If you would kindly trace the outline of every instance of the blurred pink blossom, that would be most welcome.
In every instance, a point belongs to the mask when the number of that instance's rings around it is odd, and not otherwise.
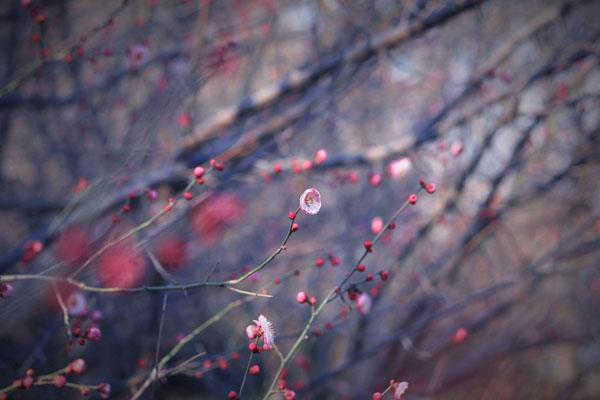
[[[361,293],[357,298],[355,303],[357,312],[362,315],[368,314],[370,310],[372,305],[372,300],[370,296],[366,293]]]
[[[411,160],[407,157],[403,157],[392,161],[388,164],[387,171],[389,176],[395,179],[399,179],[405,177],[410,170],[412,166]]]
[[[371,232],[375,235],[376,235],[380,233],[384,226],[384,222],[382,218],[380,217],[376,217],[372,219],[371,224]]]

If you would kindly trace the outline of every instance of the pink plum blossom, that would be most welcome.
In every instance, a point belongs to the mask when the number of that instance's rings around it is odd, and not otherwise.
[[[370,310],[372,305],[372,300],[370,296],[366,293],[361,293],[357,298],[355,303],[357,312],[362,315],[368,314]]]
[[[392,161],[388,164],[387,171],[389,176],[395,179],[399,179],[405,177],[410,170],[412,166],[411,160],[407,157],[403,157]]]
[[[253,321],[255,323],[256,335],[258,337],[263,337],[263,344],[269,348],[273,347],[275,335],[272,323],[263,315],[259,315],[258,319]],[[247,335],[248,333],[248,327],[247,330]]]

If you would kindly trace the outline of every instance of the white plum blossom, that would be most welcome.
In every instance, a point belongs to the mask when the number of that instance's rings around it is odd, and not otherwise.
[[[403,381],[397,384],[394,389],[394,400],[401,400],[402,396],[406,391],[407,390],[409,385],[408,382]]]
[[[258,319],[253,321],[256,325],[256,336],[263,338],[263,344],[268,347],[272,347],[274,343],[275,334],[272,323],[263,315],[259,315]],[[247,332],[248,334],[248,327]]]
[[[307,214],[314,215],[318,213],[321,207],[321,196],[318,190],[314,188],[309,188],[304,191],[299,200],[300,209]]]

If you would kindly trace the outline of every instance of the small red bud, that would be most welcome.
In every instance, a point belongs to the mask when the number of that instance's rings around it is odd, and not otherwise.
[[[217,365],[219,369],[223,371],[228,369],[228,364],[225,358],[221,357],[220,356],[217,360]]]
[[[297,293],[296,297],[296,301],[300,304],[302,304],[306,302],[308,298],[307,294],[303,291],[301,291]]]
[[[60,388],[64,387],[66,383],[66,379],[64,375],[58,375],[53,378],[53,383],[56,387]]]
[[[377,187],[381,184],[382,180],[383,179],[381,174],[375,173],[369,177],[369,183],[373,188]]]
[[[372,248],[373,244],[371,240],[365,240],[364,242],[364,246],[367,252],[372,252]]]
[[[175,199],[173,198],[169,198],[168,203],[165,207],[164,210],[166,212],[170,212],[173,208],[175,204]]]
[[[231,400],[238,400],[239,398],[237,392],[236,392],[232,390],[228,394],[228,399]]]
[[[309,304],[311,305],[315,305],[316,303],[316,298],[314,297],[310,297],[309,300]]]
[[[353,184],[355,184],[359,181],[359,177],[358,173],[354,171],[350,171],[347,176],[348,181]]]
[[[364,272],[366,269],[365,265],[361,264],[360,264],[355,268],[360,272]]]
[[[464,328],[459,328],[455,333],[453,339],[453,340],[455,344],[459,344],[463,342],[467,339],[468,335],[468,331]]]
[[[291,229],[292,232],[296,232],[299,228],[299,225],[297,223],[293,223]]]
[[[294,212],[290,212],[288,215],[288,217],[290,220],[294,220],[296,218],[296,214]]]
[[[319,257],[315,259],[314,263],[317,268],[319,268],[323,266],[325,262],[322,257]]]
[[[249,374],[255,376],[259,375],[260,371],[260,366],[256,364],[255,364],[251,366],[250,367],[248,371]]]
[[[32,376],[27,376],[21,380],[21,387],[24,389],[28,389],[32,387],[34,382],[34,380]]]
[[[185,200],[189,201],[193,199],[193,194],[191,192],[187,191],[183,194],[183,196]]]
[[[387,271],[383,270],[379,272],[380,277],[382,281],[386,281],[389,277],[389,273]]]
[[[411,194],[408,198],[408,202],[412,205],[416,204],[417,200],[417,195],[415,194]]]
[[[100,340],[101,336],[101,332],[99,328],[95,327],[91,327],[89,330],[87,335],[88,339],[94,342]]]
[[[210,164],[215,170],[219,171],[223,171],[224,169],[224,165],[213,159],[210,160]]]
[[[331,265],[335,267],[336,266],[340,265],[341,261],[339,257],[337,257],[335,256],[331,254],[330,253],[329,258]]]
[[[258,344],[251,342],[248,347],[250,352],[254,353],[258,353],[260,352],[260,348],[256,345]]]
[[[111,385],[108,383],[101,383],[97,389],[100,395],[100,398],[104,400],[109,398],[111,393]]]
[[[358,295],[353,289],[349,289],[347,292],[348,296],[351,301],[356,301]]]
[[[157,199],[158,197],[158,193],[154,190],[148,190],[147,192],[147,196],[148,200],[153,201]]]
[[[459,156],[463,151],[464,149],[464,144],[461,142],[463,141],[457,141],[451,144],[450,150],[451,154],[455,157]]]
[[[198,178],[202,178],[205,172],[204,168],[202,166],[198,166],[194,168],[193,172],[195,177]]]
[[[86,368],[86,364],[84,360],[80,358],[79,358],[70,363],[69,367],[68,368],[69,372],[71,372],[79,375],[83,373],[84,372]]]
[[[81,336],[82,332],[80,327],[76,326],[73,326],[71,330],[72,336],[77,338],[77,337]]]
[[[324,149],[320,149],[316,152],[314,160],[316,165],[320,165],[324,163],[327,158],[327,151]]]

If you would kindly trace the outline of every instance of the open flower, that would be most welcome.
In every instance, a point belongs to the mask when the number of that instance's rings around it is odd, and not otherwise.
[[[407,390],[409,385],[408,382],[404,382],[397,383],[396,381],[393,386],[394,392],[393,397],[394,395],[394,400],[401,400],[402,396],[406,391]]]
[[[275,335],[274,330],[272,324],[264,315],[260,315],[257,320],[252,321],[256,324],[253,329],[251,325],[246,328],[246,332],[250,340],[251,339],[257,337],[262,337],[263,341],[263,349],[266,345],[266,350],[272,347],[274,343],[274,339]]]
[[[309,188],[304,191],[299,200],[300,209],[306,213],[310,215],[314,215],[318,213],[321,207],[321,196],[318,190],[314,188]]]

